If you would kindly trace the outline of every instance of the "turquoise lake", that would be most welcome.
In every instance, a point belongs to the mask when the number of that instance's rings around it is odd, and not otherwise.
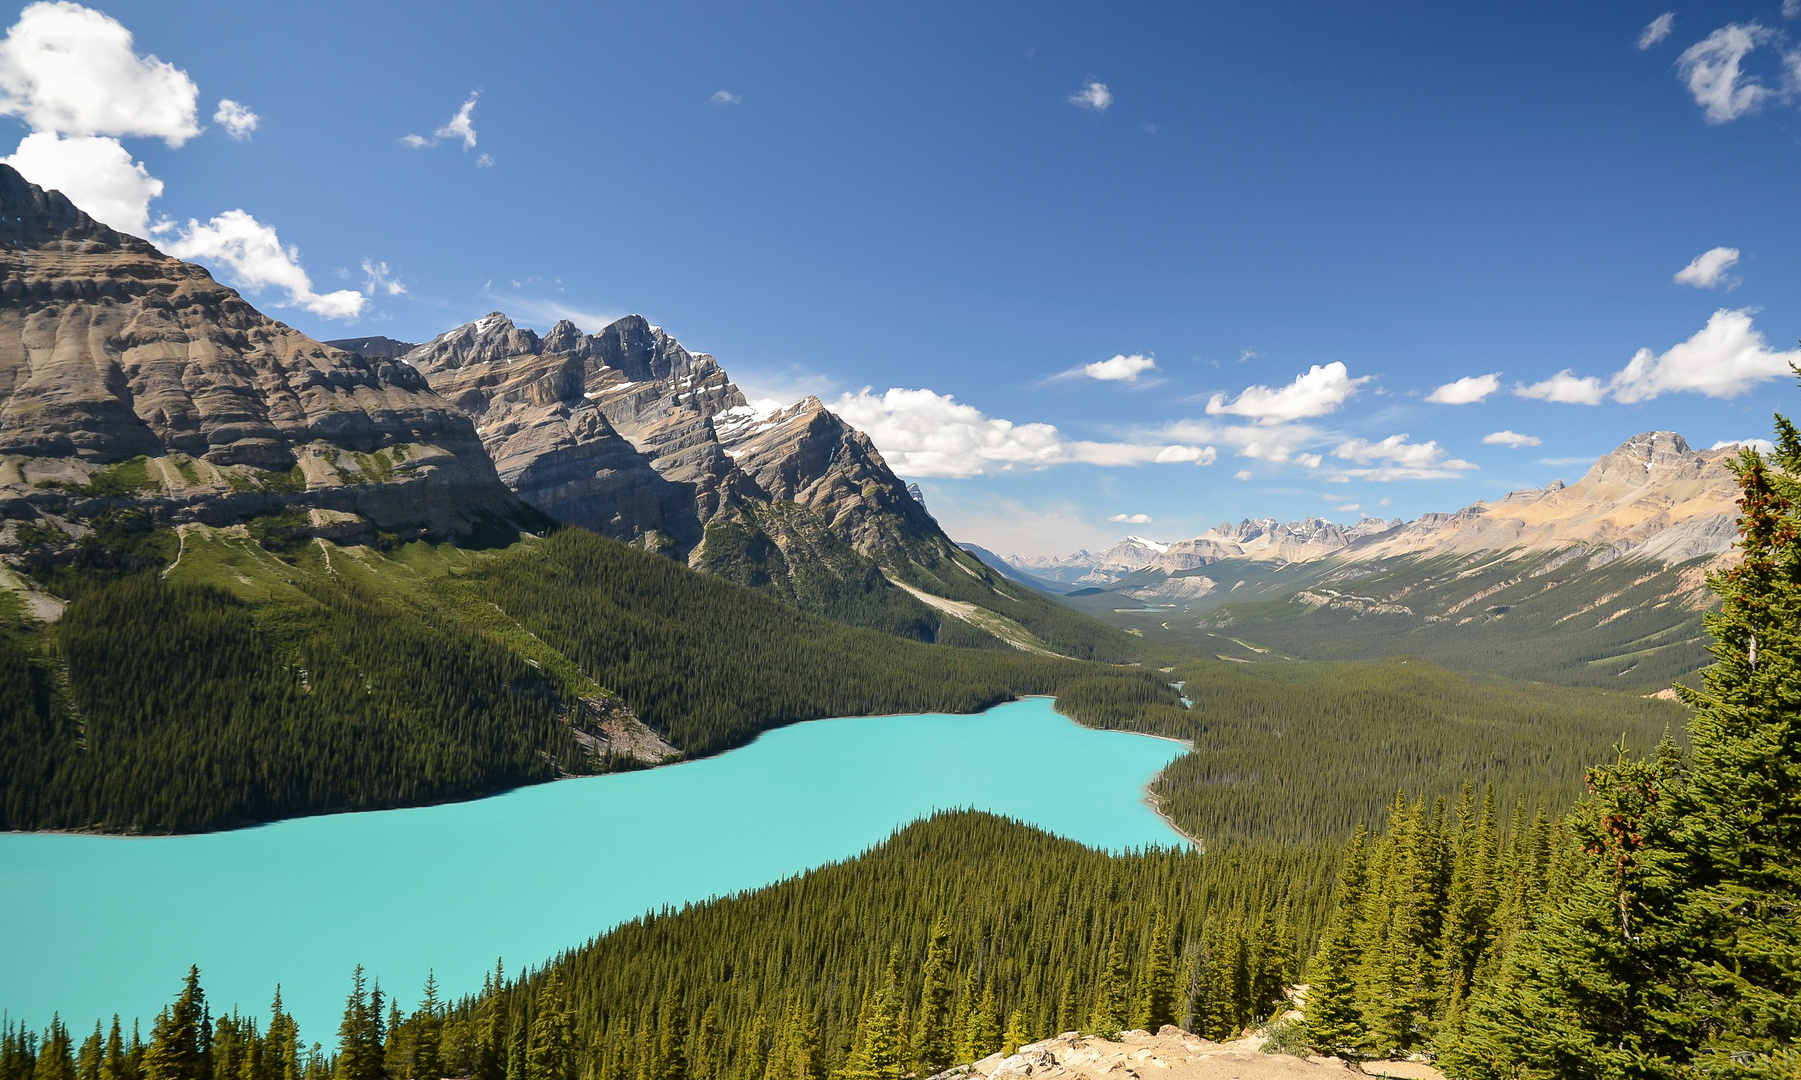
[[[189,965],[197,963],[214,1014],[233,1007],[264,1017],[277,980],[306,1042],[333,1044],[353,968],[359,962],[409,1009],[430,967],[446,997],[475,990],[499,955],[512,973],[650,910],[752,888],[861,851],[935,809],[969,807],[1008,815],[1101,849],[1186,844],[1145,802],[1145,786],[1182,748],[1166,740],[1083,728],[1054,712],[1049,698],[1003,704],[977,716],[922,715],[824,720],[785,727],[719,757],[641,772],[545,784],[475,801],[416,809],[314,817],[223,833],[157,839],[0,833],[0,1009],[40,1030],[57,1011],[80,1038],[98,1017],[142,1018],[146,1038],[156,1010],[173,998]]]

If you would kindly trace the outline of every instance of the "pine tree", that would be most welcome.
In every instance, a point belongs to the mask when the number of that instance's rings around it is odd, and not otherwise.
[[[574,1080],[575,1046],[572,1020],[565,1008],[558,974],[553,970],[544,980],[539,991],[527,1041],[525,1070],[526,1080]],[[685,1080],[685,1066],[678,1071],[666,1063],[664,1075],[658,1080]]]
[[[654,1076],[655,1080],[688,1080],[687,1034],[685,1002],[678,986],[672,982],[667,988],[657,1011],[657,1035]],[[565,1078],[533,1077],[532,1080],[565,1080]]]
[[[177,1000],[159,1014],[149,1046],[144,1055],[144,1073],[146,1080],[198,1080],[205,1075],[205,1033],[210,1027],[204,994],[199,982],[198,967],[191,967]]]
[[[411,1046],[407,1075],[414,1080],[442,1080],[444,1072],[441,1054],[441,1018],[434,972],[430,969],[423,989],[423,997],[411,1021]]]
[[[1768,461],[1751,448],[1742,449],[1735,466],[1740,486],[1741,563],[1709,578],[1723,605],[1707,622],[1716,662],[1704,673],[1704,689],[1683,691],[1695,712],[1690,724],[1692,766],[1675,800],[1678,814],[1670,872],[1679,902],[1678,925],[1700,945],[1690,961],[1678,1015],[1706,1038],[1695,1065],[1716,1076],[1759,1076],[1777,1050],[1801,1042],[1801,433],[1779,414],[1774,451]]]
[[[1366,886],[1365,847],[1368,839],[1360,826],[1345,849],[1338,878],[1332,918],[1323,934],[1320,949],[1313,962],[1306,1008],[1306,1021],[1311,1044],[1323,1054],[1345,1057],[1352,1056],[1366,1038],[1355,973],[1360,963],[1354,944],[1358,914]]]
[[[1173,1024],[1175,1020],[1175,977],[1168,922],[1160,904],[1155,910],[1146,958],[1141,970],[1139,990],[1133,1011],[1133,1022],[1136,1027],[1154,1033],[1167,1024]]]
[[[843,1073],[845,1080],[898,1080],[902,1074],[903,1060],[902,1043],[898,1029],[897,986],[896,964],[891,960],[886,977],[880,987],[870,998],[862,1012],[851,1057]]]
[[[1109,944],[1096,987],[1092,1013],[1088,1027],[1090,1033],[1105,1039],[1116,1039],[1127,1020],[1127,1001],[1129,973],[1120,936],[1117,931],[1110,935]]]
[[[931,926],[926,954],[921,971],[921,992],[915,1027],[913,1054],[916,1070],[921,1076],[930,1076],[952,1065],[952,1039],[950,1006],[951,990],[949,939],[949,926],[942,915]]]

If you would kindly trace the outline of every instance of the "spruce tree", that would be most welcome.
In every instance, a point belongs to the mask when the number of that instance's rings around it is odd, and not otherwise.
[[[543,981],[539,991],[526,1046],[526,1080],[575,1080],[575,1044],[572,1020],[564,1006],[559,975],[553,970]],[[685,1080],[685,1066],[678,1073],[665,1064],[665,1074],[658,1080]]]
[[[1155,910],[1145,961],[1141,970],[1139,988],[1133,1011],[1133,1022],[1136,1027],[1154,1033],[1162,1027],[1175,1022],[1175,976],[1168,923],[1163,909],[1160,904]]]
[[[926,954],[921,971],[921,993],[916,1021],[913,1056],[919,1075],[930,1076],[952,1065],[952,1041],[950,1002],[952,989],[951,983],[948,922],[941,916],[931,925]]]
[[[411,1046],[408,1076],[415,1080],[442,1080],[444,1072],[441,1054],[441,1018],[434,972],[428,969],[428,975],[423,990],[423,997],[410,1025]]]
[[[1128,972],[1120,935],[1116,930],[1110,937],[1108,947],[1096,986],[1094,1001],[1088,1029],[1090,1033],[1105,1039],[1117,1039],[1127,1019]]]
[[[1360,826],[1346,847],[1339,872],[1331,920],[1324,931],[1319,951],[1313,962],[1306,1006],[1306,1022],[1311,1043],[1322,1054],[1349,1057],[1366,1037],[1355,974],[1360,962],[1354,944],[1358,915],[1366,886],[1365,849],[1367,838]]]
[[[1716,662],[1704,672],[1704,689],[1682,691],[1696,711],[1690,723],[1692,767],[1676,799],[1679,817],[1670,872],[1678,891],[1680,929],[1698,942],[1677,1011],[1703,1035],[1695,1066],[1715,1076],[1762,1075],[1779,1049],[1801,1044],[1801,433],[1779,414],[1771,459],[1745,447],[1734,466],[1740,485],[1741,563],[1709,578],[1723,606],[1707,619]]]
[[[204,1076],[205,1056],[204,1038],[209,1026],[204,993],[200,986],[197,967],[191,967],[177,1000],[159,1014],[149,1046],[144,1055],[144,1073],[146,1080],[199,1080]]]

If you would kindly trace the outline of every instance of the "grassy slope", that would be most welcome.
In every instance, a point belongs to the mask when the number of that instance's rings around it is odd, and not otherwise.
[[[1213,595],[1180,607],[1148,610],[1144,614],[1095,612],[1116,625],[1139,629],[1150,639],[1209,653],[1221,652],[1223,637],[1238,638],[1297,656],[1331,660],[1373,660],[1406,654],[1465,671],[1640,693],[1662,689],[1689,677],[1709,660],[1697,602],[1711,599],[1696,590],[1701,561],[1672,567],[1628,559],[1590,570],[1582,559],[1559,563],[1551,554],[1515,558],[1486,554],[1406,557],[1350,564],[1329,560],[1283,568],[1242,560],[1226,560],[1197,570],[1221,585]],[[1303,591],[1338,601],[1312,605],[1293,598]],[[1407,610],[1374,611],[1374,604],[1344,599],[1357,598]]]

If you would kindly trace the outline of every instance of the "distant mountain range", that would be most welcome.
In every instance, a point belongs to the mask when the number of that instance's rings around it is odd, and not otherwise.
[[[1246,658],[1242,640],[1321,657],[1387,656],[1410,651],[1456,665],[1597,685],[1664,685],[1697,669],[1706,659],[1699,614],[1713,602],[1705,586],[1705,569],[1729,557],[1736,539],[1737,485],[1727,465],[1736,447],[1696,450],[1673,432],[1646,432],[1626,441],[1571,485],[1560,482],[1410,521],[1368,518],[1348,528],[1317,517],[1284,524],[1271,519],[1248,519],[1168,544],[1132,536],[1099,554],[1082,551],[1060,558],[1007,558],[1014,569],[1069,588],[1097,589],[1080,606],[1139,629],[1154,615],[1146,634],[1229,643],[1220,654]]]

